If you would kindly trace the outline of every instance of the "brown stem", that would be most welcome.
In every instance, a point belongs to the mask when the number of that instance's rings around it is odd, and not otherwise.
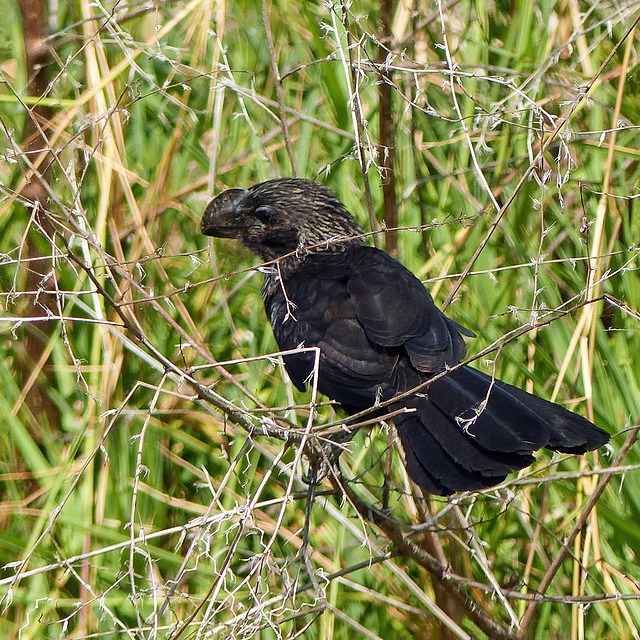
[[[33,204],[33,221],[49,241],[53,236],[53,228],[47,215],[40,215],[47,197],[48,164],[50,160],[49,145],[46,133],[50,125],[53,109],[37,102],[32,108],[27,109],[23,133],[23,150],[27,166],[25,173],[28,179],[21,195]],[[49,87],[51,56],[46,40],[48,34],[45,4],[43,0],[19,0],[19,6],[22,18],[28,95],[38,98],[46,96]],[[50,323],[41,323],[41,327],[30,327],[26,334],[20,366],[23,381],[29,380],[36,366],[41,366],[45,379],[36,381],[24,400],[37,425],[42,424],[44,415],[53,429],[59,421],[59,413],[49,396],[48,389],[53,381],[52,373],[46,365],[48,358],[45,354],[52,329]],[[27,269],[27,290],[40,292],[24,311],[26,317],[42,317],[55,310],[55,297],[50,292],[53,286],[51,277],[46,285],[42,284],[44,279],[54,269],[50,259],[43,256],[32,229],[26,247],[26,264],[33,265]]]
[[[22,17],[26,68],[27,72],[27,95],[39,98],[46,96],[49,86],[51,57],[49,48],[46,41],[48,34],[45,8],[43,0],[20,0],[19,5]],[[28,110],[25,120],[23,135],[23,142],[25,149],[25,153],[35,165],[42,164],[45,158],[36,164],[36,158],[44,151],[48,149],[48,141],[46,137],[46,131],[49,126],[52,114],[52,108],[41,104],[37,104]],[[33,182],[22,194],[33,202],[43,202],[46,196],[45,192],[37,176],[33,176]],[[46,170],[40,170],[40,175],[46,177]]]

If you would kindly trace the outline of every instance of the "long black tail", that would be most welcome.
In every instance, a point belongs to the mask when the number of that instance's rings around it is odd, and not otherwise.
[[[455,370],[429,386],[427,394],[413,398],[405,406],[415,407],[416,412],[402,414],[394,419],[405,453],[408,473],[417,484],[430,493],[446,495],[459,491],[487,488],[503,481],[510,472],[531,465],[534,451],[544,447],[555,451],[578,454],[597,448],[609,442],[609,435],[586,419],[558,405],[532,395],[468,367]]]

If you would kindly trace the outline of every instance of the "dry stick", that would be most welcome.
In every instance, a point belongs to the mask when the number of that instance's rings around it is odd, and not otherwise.
[[[636,18],[620,40],[613,48],[596,73],[587,84],[581,88],[574,102],[563,117],[559,119],[554,129],[547,139],[543,141],[536,156],[525,171],[508,199],[498,212],[484,238],[465,267],[460,277],[455,284],[442,307],[443,311],[450,304],[482,251],[524,184],[528,179],[549,147],[567,123],[570,118],[588,95],[594,85],[618,50],[640,22],[640,12]]]
[[[554,558],[537,590],[538,597],[543,596],[552,581],[575,539],[584,526],[591,512],[613,476],[615,472],[611,469],[603,473],[590,498],[560,550]],[[618,467],[637,439],[640,428],[640,420],[638,420],[627,437],[613,463],[614,467]],[[534,601],[529,606],[523,618],[520,632],[518,638],[523,639],[538,607],[540,601]]]
[[[270,54],[271,66],[275,81],[275,85],[280,114],[280,122],[293,173],[296,178],[299,174],[287,124],[286,110],[282,86],[282,78],[279,71],[272,33],[269,18],[268,10],[266,0],[262,1],[262,15]]]
[[[222,120],[225,97],[225,84],[219,84],[220,60],[222,49],[222,41],[225,30],[225,20],[226,14],[224,2],[218,2],[215,23],[215,33],[213,59],[211,65],[212,69],[210,76],[211,87],[207,104],[206,117],[206,122],[212,121],[212,138],[209,156],[210,168],[207,185],[208,185],[207,193],[212,195],[218,173],[218,157],[222,135]]]
[[[493,588],[493,593],[496,599],[500,602],[510,618],[512,628],[519,629],[519,622],[518,617],[503,593],[496,577],[489,566],[489,561],[486,555],[479,539],[459,505],[455,505],[454,510],[455,515],[464,531],[468,532],[468,538],[466,545],[475,559],[477,564],[484,573],[489,583]]]
[[[166,370],[156,388],[139,435],[137,439],[138,448],[136,456],[135,472],[131,494],[129,527],[130,531],[129,564],[128,571],[131,589],[130,596],[133,603],[137,622],[140,628],[143,624],[143,618],[137,602],[143,598],[137,587],[135,562],[136,554],[140,549],[136,544],[136,515],[141,515],[138,509],[138,495],[140,488],[140,479],[144,472],[143,458],[145,439],[148,431],[152,416],[161,395],[162,390],[169,373]],[[143,538],[140,546],[148,547],[144,538],[144,521],[140,517],[140,533]],[[152,562],[150,556],[147,561]]]

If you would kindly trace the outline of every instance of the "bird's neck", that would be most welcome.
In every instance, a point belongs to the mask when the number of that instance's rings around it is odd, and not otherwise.
[[[289,278],[304,272],[317,276],[331,270],[336,263],[344,263],[346,255],[356,251],[358,247],[364,246],[361,240],[351,239],[347,242],[343,242],[311,247],[301,247],[297,250],[270,262],[258,268],[264,276],[262,292],[264,296],[270,295],[276,288],[282,288]]]

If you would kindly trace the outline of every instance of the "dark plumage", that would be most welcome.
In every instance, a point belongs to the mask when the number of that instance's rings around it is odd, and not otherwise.
[[[265,270],[263,301],[280,349],[291,350],[301,345],[321,347],[318,389],[341,404],[350,415],[410,390],[463,360],[466,351],[463,337],[475,334],[446,317],[436,306],[421,282],[405,267],[382,251],[363,245],[362,230],[339,200],[325,186],[303,179],[277,179],[246,189],[229,189],[209,203],[200,226],[205,235],[238,239],[265,261],[278,260]],[[393,418],[404,449],[409,476],[427,492],[445,495],[464,490],[482,489],[500,483],[511,471],[527,467],[533,460],[533,452],[541,448],[579,454],[608,443],[608,434],[577,414],[490,377],[470,367],[461,367],[438,379],[417,394],[391,404],[381,413],[409,407],[416,409]],[[297,388],[303,391],[314,368],[314,355],[307,352],[284,357],[287,370]]]

